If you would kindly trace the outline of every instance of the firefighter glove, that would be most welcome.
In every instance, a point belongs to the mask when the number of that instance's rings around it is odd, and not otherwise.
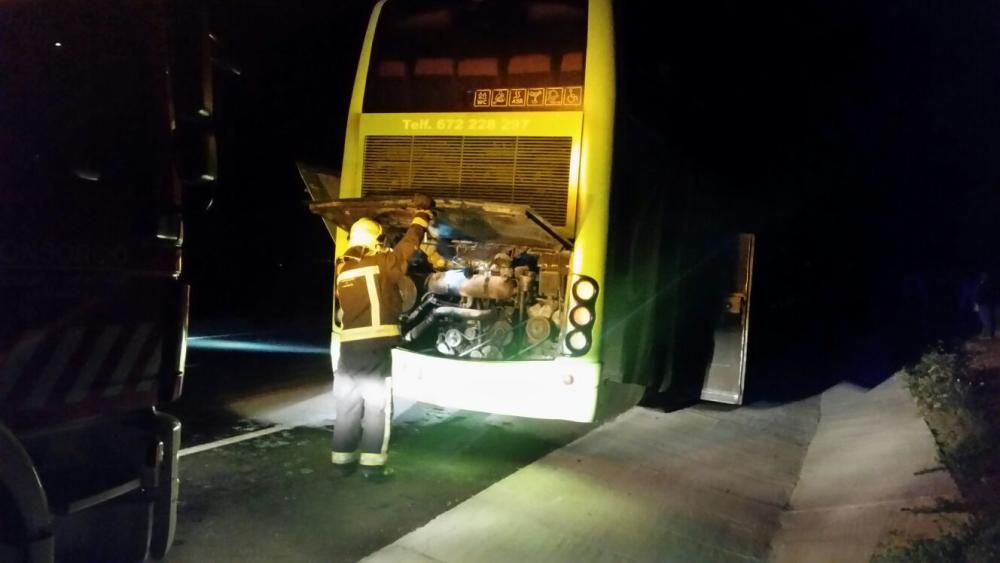
[[[428,210],[418,210],[414,215],[412,223],[422,225],[426,229],[434,224],[434,216],[432,211]]]

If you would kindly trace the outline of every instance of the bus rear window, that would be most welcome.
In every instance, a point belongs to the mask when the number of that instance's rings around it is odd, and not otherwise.
[[[506,111],[574,111],[582,108],[587,22],[587,0],[522,1],[510,0],[391,0],[383,7],[374,39],[363,110],[372,113],[403,112]]]

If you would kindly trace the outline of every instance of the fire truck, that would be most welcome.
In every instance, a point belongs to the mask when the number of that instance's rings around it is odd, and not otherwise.
[[[215,177],[211,95],[210,38],[192,1],[16,0],[0,4],[0,241],[0,561],[133,561],[162,558],[171,544],[176,521],[181,423],[158,407],[178,398],[182,390],[189,292],[180,271],[185,194],[206,192]]]

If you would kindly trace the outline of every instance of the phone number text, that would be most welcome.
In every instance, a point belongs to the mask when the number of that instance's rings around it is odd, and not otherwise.
[[[486,118],[477,118],[461,119],[445,118],[443,119],[401,119],[402,125],[405,130],[467,131],[522,131],[527,130],[530,124],[530,119],[512,119],[502,118],[498,119]]]

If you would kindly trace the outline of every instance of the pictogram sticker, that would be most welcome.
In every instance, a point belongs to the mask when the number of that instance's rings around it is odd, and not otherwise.
[[[513,88],[510,92],[510,106],[526,106],[527,88]]]
[[[582,86],[571,86],[565,88],[564,105],[580,105],[582,102]]]
[[[479,89],[475,91],[474,100],[474,107],[490,107],[490,100],[491,90],[487,89]]]
[[[527,106],[540,106],[544,105],[545,95],[545,88],[528,88],[527,96]]]
[[[505,88],[500,88],[496,89],[493,89],[492,93],[491,106],[496,107],[504,107],[508,106],[509,98],[509,90]]]
[[[546,88],[545,103],[546,106],[556,106],[563,105],[564,91],[563,87]]]

